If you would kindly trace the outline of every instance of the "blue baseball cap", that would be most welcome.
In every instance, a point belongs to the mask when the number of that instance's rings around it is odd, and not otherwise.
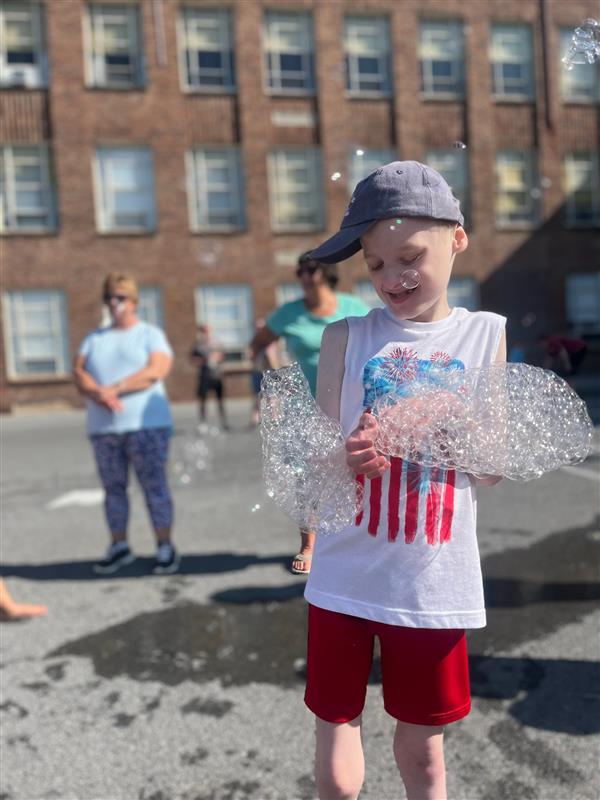
[[[360,237],[378,220],[396,217],[421,217],[464,224],[459,202],[454,196],[449,185],[437,171],[426,165],[415,161],[394,161],[374,171],[356,185],[338,232],[311,252],[312,259],[325,263],[335,263],[345,260],[361,249]]]

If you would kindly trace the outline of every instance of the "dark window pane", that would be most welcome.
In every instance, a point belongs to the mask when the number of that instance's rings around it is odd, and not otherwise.
[[[280,55],[280,69],[285,72],[302,71],[302,56],[297,54],[284,54],[286,53]]]
[[[518,64],[508,63],[510,64],[502,64],[502,74],[505,79],[518,80],[522,80],[522,65]]]
[[[358,65],[360,73],[375,74],[379,73],[379,59],[371,57],[358,57]]]
[[[129,66],[131,63],[131,59],[129,55],[123,54],[106,54],[105,57],[106,64],[110,66],[114,65],[117,66]]]
[[[198,54],[198,65],[200,68],[215,69],[221,69],[223,65],[222,55],[220,52],[210,51],[200,51]]]
[[[438,77],[451,77],[452,73],[452,66],[451,62],[443,61],[433,61],[432,64],[432,72],[433,76]]]
[[[33,51],[7,51],[7,64],[35,64],[35,55]]]

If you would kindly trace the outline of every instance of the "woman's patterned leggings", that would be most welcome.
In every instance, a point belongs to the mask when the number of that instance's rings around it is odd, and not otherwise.
[[[127,492],[129,464],[132,464],[143,491],[154,529],[171,527],[173,515],[173,504],[166,476],[166,469],[170,429],[156,428],[118,434],[97,434],[91,436],[99,476],[105,491],[105,513],[110,533],[121,533],[127,530],[129,511],[129,502]]]

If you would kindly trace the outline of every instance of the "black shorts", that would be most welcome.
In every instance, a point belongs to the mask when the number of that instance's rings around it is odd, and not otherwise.
[[[202,400],[206,399],[209,392],[214,392],[220,401],[223,397],[223,383],[221,379],[212,379],[201,379],[198,384],[197,391],[197,396]]]

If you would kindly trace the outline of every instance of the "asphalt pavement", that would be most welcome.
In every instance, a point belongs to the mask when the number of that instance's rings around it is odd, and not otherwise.
[[[313,719],[302,703],[306,628],[302,578],[289,574],[288,564],[298,545],[296,529],[267,499],[261,482],[259,433],[248,429],[249,403],[231,401],[232,432],[223,433],[211,428],[203,434],[198,467],[186,474],[181,464],[186,443],[195,439],[195,407],[175,406],[177,433],[173,442],[173,484],[176,509],[175,540],[184,558],[178,575],[156,577],[149,574],[154,548],[140,491],[132,480],[130,536],[138,561],[113,577],[96,577],[90,568],[107,546],[100,493],[81,411],[2,417],[2,572],[15,599],[48,605],[48,617],[1,627],[1,757],[0,800],[310,800],[315,797],[313,777]],[[598,800],[600,794],[599,611],[599,517],[600,453],[597,440],[589,461],[528,483],[508,482],[479,493],[479,534],[488,609],[488,627],[470,634],[473,710],[470,716],[448,728],[446,750],[451,800]],[[362,797],[371,800],[394,800],[405,797],[392,757],[393,722],[383,711],[376,663],[363,716],[367,774]]]

